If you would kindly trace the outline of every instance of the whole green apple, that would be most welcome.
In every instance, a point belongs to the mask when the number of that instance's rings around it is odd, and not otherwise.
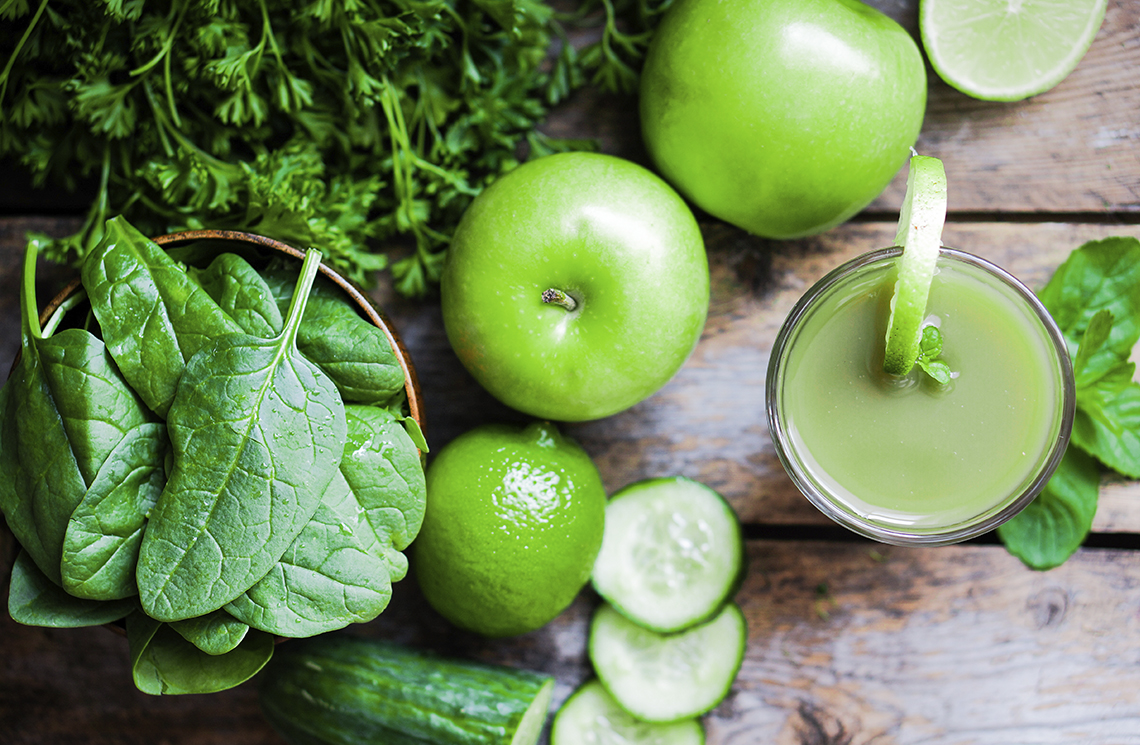
[[[617,157],[593,153],[563,153],[529,161],[495,181],[473,201],[455,230],[441,278],[441,305],[447,337],[461,362],[482,386],[506,405],[536,417],[561,421],[593,420],[622,411],[654,393],[676,373],[696,345],[704,326],[709,300],[708,263],[700,230],[688,206],[664,181],[643,167]]]
[[[924,118],[927,79],[922,56],[910,35],[892,19],[856,0],[767,0],[763,1],[679,0],[664,15],[651,43],[639,86],[642,135],[656,167],[683,195],[710,214],[762,237],[786,239],[822,232],[850,218],[877,197],[904,164]]]

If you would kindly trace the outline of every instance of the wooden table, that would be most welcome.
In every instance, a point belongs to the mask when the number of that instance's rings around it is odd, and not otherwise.
[[[695,353],[672,382],[650,399],[607,420],[565,427],[593,456],[610,491],[643,477],[684,474],[721,490],[746,524],[750,572],[738,598],[750,624],[747,656],[731,695],[705,719],[709,743],[835,745],[936,743],[1125,745],[1140,743],[1140,483],[1106,478],[1094,530],[1085,547],[1059,569],[1039,574],[1020,565],[991,536],[956,547],[901,550],[867,542],[831,525],[793,488],[774,455],[762,410],[765,371],[775,332],[797,297],[825,271],[858,253],[890,243],[905,186],[901,176],[856,220],[818,237],[784,243],[761,240],[708,218],[702,220],[712,271],[713,292],[708,326]],[[1111,0],[1104,25],[1079,69],[1053,91],[1021,103],[987,103],[966,98],[931,75],[928,111],[917,149],[944,160],[950,183],[950,211],[944,241],[1002,264],[1033,287],[1041,287],[1069,251],[1090,238],[1140,234],[1140,2]],[[125,639],[101,629],[53,630],[17,626],[4,615],[0,620],[0,743],[154,743],[247,745],[281,743],[259,714],[252,685],[212,696],[150,698],[130,683]],[[491,642],[453,631],[424,604],[411,580],[398,584],[390,610],[360,631],[464,655],[547,671],[557,676],[556,705],[591,674],[585,656],[585,625],[597,599],[588,591],[549,626],[520,638]],[[426,398],[429,442],[436,450],[465,429],[489,420],[523,421],[484,393],[462,370],[446,343],[437,304],[397,300],[381,285],[374,294],[399,327],[418,367]],[[644,161],[631,100],[582,92],[554,115],[548,132],[598,138],[604,151]],[[0,221],[0,364],[7,365],[18,345],[17,280],[25,230],[71,232],[75,219],[10,206]],[[880,0],[873,3],[915,31],[917,0]],[[60,277],[49,276],[40,284],[45,299]]]

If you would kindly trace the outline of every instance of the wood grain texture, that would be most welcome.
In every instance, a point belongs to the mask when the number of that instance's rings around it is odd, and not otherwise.
[[[818,237],[787,243],[764,241],[718,223],[702,225],[709,253],[713,288],[708,323],[696,350],[674,379],[655,395],[626,411],[600,421],[565,426],[565,430],[580,441],[595,460],[610,491],[642,478],[681,474],[704,482],[724,493],[745,522],[774,525],[825,525],[829,522],[795,489],[780,465],[772,447],[765,418],[764,385],[771,346],[783,320],[799,297],[831,268],[866,251],[891,244],[896,226],[885,223],[851,223]],[[437,307],[431,303],[407,303],[378,290],[376,294],[401,332],[416,363],[427,402],[429,444],[436,450],[465,430],[487,420],[523,421],[522,416],[494,402],[462,369],[449,348]],[[1140,226],[1054,223],[950,223],[945,232],[945,242],[996,262],[1036,289],[1042,287],[1071,250],[1088,240],[1117,235],[1140,237]],[[1097,532],[1140,532],[1140,484],[1116,481],[1104,494],[1105,506],[1096,523]]]
[[[904,743],[996,745],[1137,745],[1140,737],[1140,552],[1084,550],[1060,568],[1044,574],[1028,570],[997,546],[963,546],[934,549],[895,549],[860,540],[826,542],[750,541],[749,574],[737,598],[747,618],[749,633],[745,662],[728,698],[704,720],[710,745],[900,745]],[[130,683],[125,639],[104,629],[50,630],[17,626],[5,617],[0,622],[0,741],[8,745],[132,745],[146,743],[265,745],[281,742],[259,715],[253,684],[211,696],[153,697],[138,693]],[[513,639],[493,641],[453,630],[424,603],[411,578],[396,585],[392,605],[379,619],[351,633],[390,639],[451,655],[542,671],[557,677],[554,708],[593,675],[586,656],[587,622],[600,600],[588,589],[559,617],[540,630]]]
[[[1123,745],[1140,743],[1140,557],[1135,552],[1085,551],[1057,571],[1030,573],[997,547],[954,547],[943,550],[883,549],[873,545],[757,542],[750,545],[751,574],[741,594],[750,632],[747,656],[735,691],[709,722],[710,741],[718,743],[772,743],[776,745],[860,745],[896,743],[1003,745],[1101,743]]]
[[[1140,4],[1132,0],[1109,0],[1104,22],[1091,47],[1075,70],[1054,89],[1020,102],[988,102],[973,99],[944,83],[927,64],[928,98],[923,127],[916,146],[921,154],[942,158],[949,178],[949,211],[964,213],[1016,213],[1039,216],[1047,212],[1127,215],[1132,221],[1140,212],[1140,84]],[[553,113],[544,129],[555,137],[595,137],[603,151],[651,164],[640,140],[636,98],[629,96],[602,95],[586,90],[575,95],[569,104]],[[867,0],[867,4],[882,10],[919,38],[917,0]],[[905,167],[866,211],[872,214],[896,214],[905,192]]]

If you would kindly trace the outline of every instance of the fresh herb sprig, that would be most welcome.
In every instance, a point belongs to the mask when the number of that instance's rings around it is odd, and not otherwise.
[[[398,292],[420,297],[437,281],[449,236],[467,204],[485,185],[526,156],[592,146],[588,142],[554,140],[538,130],[549,110],[592,74],[596,84],[616,89],[638,66],[648,39],[652,0],[604,0],[604,20],[588,12],[598,0],[588,0],[577,20],[605,24],[601,41],[586,45],[580,60],[563,27],[573,14],[559,15],[543,0],[208,0],[0,0],[0,154],[18,160],[40,185],[72,187],[93,180],[96,192],[81,229],[62,239],[37,238],[47,258],[76,263],[100,240],[105,219],[121,213],[148,234],[202,227],[250,230],[300,245],[320,245],[328,262],[362,283],[390,264]]]
[[[941,359],[943,344],[943,338],[938,327],[933,325],[926,325],[922,330],[920,341],[919,354],[915,363],[930,377],[942,386],[949,385],[953,377],[953,373],[948,363]]]
[[[1135,381],[1135,364],[1129,359],[1140,337],[1140,240],[1130,237],[1115,237],[1086,243],[1073,252],[1038,295],[1064,334],[1072,353],[1076,390],[1076,408],[1070,445],[1057,470],[1041,494],[1023,512],[997,530],[1008,550],[1030,567],[1043,570],[1059,566],[1079,548],[1090,530],[1096,509],[1103,466],[1129,478],[1140,479],[1140,382]]]

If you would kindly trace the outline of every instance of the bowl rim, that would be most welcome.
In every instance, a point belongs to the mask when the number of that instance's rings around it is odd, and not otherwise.
[[[322,261],[318,268],[320,272],[347,294],[368,320],[383,331],[395,353],[403,373],[410,417],[414,419],[422,431],[426,433],[426,425],[421,387],[409,352],[396,328],[387,316],[357,284],[345,277]],[[305,252],[285,242],[253,233],[231,230],[202,229],[172,232],[149,239],[165,249],[181,244],[199,240],[212,240],[229,241],[263,247],[284,254],[300,261],[304,260]],[[60,305],[82,284],[80,278],[76,277],[67,284],[44,306],[40,316],[41,324],[46,322]],[[20,359],[18,351],[13,363],[13,369]]]
[[[409,352],[397,330],[387,316],[357,284],[345,277],[322,261],[317,269],[347,294],[368,320],[383,331],[393,349],[403,372],[410,417],[414,419],[422,432],[426,432],[422,394],[418,378]],[[149,238],[163,248],[198,240],[215,240],[239,242],[262,247],[282,253],[300,261],[304,260],[305,252],[291,245],[278,240],[252,233],[230,230],[204,229],[180,231]],[[81,279],[75,276],[45,305],[40,314],[40,324],[46,323],[59,306],[81,286]],[[19,544],[0,518],[0,568],[12,566]],[[125,629],[117,622],[102,625],[117,634],[125,636]],[[9,377],[19,363],[21,353],[18,349],[9,371]],[[0,580],[0,589],[6,593],[8,578],[4,575]],[[284,640],[279,637],[275,641],[279,643]],[[421,459],[427,454],[421,451]]]

